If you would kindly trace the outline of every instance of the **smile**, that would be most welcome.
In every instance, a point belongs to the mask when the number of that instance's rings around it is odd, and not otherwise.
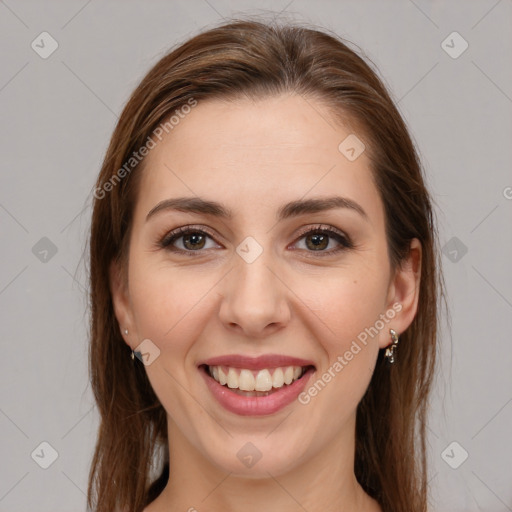
[[[267,360],[268,367],[261,367],[265,360],[261,360],[257,363],[242,357],[248,367],[240,367],[223,364],[201,364],[198,368],[206,383],[208,389],[219,404],[228,411],[242,416],[255,415],[269,415],[278,412],[295,401],[306,386],[308,381],[315,372],[315,367],[311,364],[304,365],[292,364],[272,367]],[[294,360],[294,362],[302,362],[302,360]],[[211,360],[216,363],[221,360]],[[226,362],[224,358],[221,362]]]
[[[259,371],[222,366],[208,366],[208,371],[213,378],[222,385],[227,385],[228,388],[249,392],[254,391],[263,393],[278,389],[299,379],[305,372],[307,367],[294,366],[282,367],[271,369],[263,369]],[[245,394],[245,396],[260,396],[257,394]]]

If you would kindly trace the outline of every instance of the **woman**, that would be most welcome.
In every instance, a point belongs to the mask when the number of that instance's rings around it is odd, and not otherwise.
[[[418,158],[406,126],[381,82],[367,64],[338,37],[305,27],[235,20],[194,37],[161,59],[141,82],[126,105],[115,130],[96,185],[90,244],[91,322],[90,372],[101,423],[89,481],[88,504],[94,511],[233,510],[338,510],[417,512],[428,510],[425,438],[427,404],[434,371],[439,297],[443,297],[435,223]]]

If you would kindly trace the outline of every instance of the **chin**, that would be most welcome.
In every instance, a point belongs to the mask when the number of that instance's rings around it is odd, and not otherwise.
[[[283,442],[277,443],[264,438],[269,434],[262,434],[261,438],[253,437],[249,440],[239,437],[234,440],[221,452],[209,453],[207,456],[213,464],[223,471],[238,477],[260,479],[264,478],[268,479],[270,475],[277,477],[290,471],[298,465],[301,450],[287,443],[285,450]]]

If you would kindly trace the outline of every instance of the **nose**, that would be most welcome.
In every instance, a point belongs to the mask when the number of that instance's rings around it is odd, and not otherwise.
[[[291,315],[288,297],[289,291],[278,271],[275,270],[270,257],[264,250],[261,255],[250,264],[236,254],[234,260],[234,267],[221,282],[221,287],[219,291],[222,297],[222,301],[219,312],[220,319],[227,329],[237,331],[241,335],[252,338],[263,338],[281,329],[289,323]]]

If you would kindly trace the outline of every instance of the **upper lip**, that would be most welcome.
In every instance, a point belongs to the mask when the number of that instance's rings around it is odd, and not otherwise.
[[[284,355],[274,354],[263,355],[255,357],[234,354],[215,357],[209,359],[201,362],[199,366],[203,365],[214,366],[224,366],[254,370],[259,370],[267,368],[272,368],[292,366],[314,366],[313,362],[308,360]]]

